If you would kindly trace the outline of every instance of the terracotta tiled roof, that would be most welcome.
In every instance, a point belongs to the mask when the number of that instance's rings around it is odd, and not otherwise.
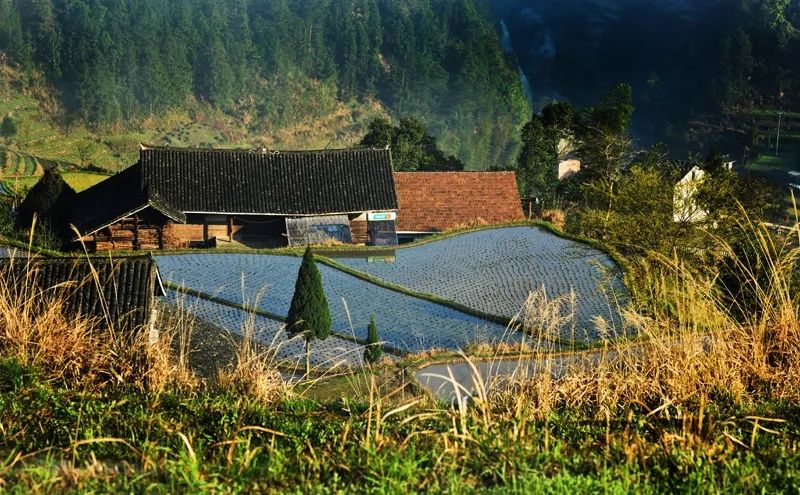
[[[473,224],[487,223],[492,224],[525,219],[519,196],[514,172],[395,172],[395,181],[399,205],[398,220],[398,232],[435,232]]]

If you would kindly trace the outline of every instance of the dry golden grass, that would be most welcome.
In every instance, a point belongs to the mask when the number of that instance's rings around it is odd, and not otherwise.
[[[565,226],[565,216],[563,211],[559,209],[550,209],[542,211],[540,216],[541,220],[551,223],[554,226],[559,230],[563,231]]]
[[[273,402],[286,397],[289,391],[278,369],[274,356],[274,351],[270,348],[265,350],[260,346],[254,343],[252,339],[252,331],[245,330],[245,335],[239,344],[236,351],[236,359],[233,366],[224,368],[218,370],[216,381],[218,388],[265,403]],[[245,327],[253,328],[249,324]]]
[[[82,386],[95,387],[109,383],[130,385],[156,395],[169,388],[191,390],[207,384],[194,371],[188,363],[196,320],[187,306],[180,303],[160,321],[159,336],[155,342],[150,341],[149,332],[144,329],[123,332],[114,328],[113,318],[92,318],[67,312],[64,298],[69,292],[57,288],[35,289],[37,272],[31,264],[27,264],[24,280],[7,279],[0,274],[0,351],[4,358],[12,359],[22,365],[34,367],[48,379],[63,380]],[[272,350],[264,351],[252,344],[252,326],[242,341],[236,344],[236,361],[233,366],[220,371],[216,385],[260,401],[270,401],[286,392]],[[91,279],[73,283],[100,283]],[[14,262],[27,263],[24,257]]]
[[[480,384],[475,401],[478,407],[449,413],[470,415],[523,415],[525,421],[543,419],[556,410],[576,412],[594,419],[623,418],[633,410],[659,417],[696,418],[699,405],[718,399],[746,405],[767,400],[800,400],[800,323],[797,294],[792,291],[791,278],[797,266],[800,251],[794,238],[777,241],[760,226],[742,225],[750,234],[751,249],[758,254],[760,272],[752,264],[752,259],[737,258],[732,247],[720,241],[719,253],[730,257],[757,299],[760,310],[744,318],[736,318],[729,298],[719,287],[716,274],[699,274],[673,259],[654,256],[649,261],[648,308],[624,311],[625,326],[639,339],[632,343],[615,346],[609,340],[599,349],[566,358],[543,337],[529,342],[535,356],[520,356],[521,361],[535,361],[541,366],[533,376],[517,376],[490,383],[475,370],[473,379]],[[533,293],[518,319],[539,330],[544,337],[562,324],[563,301],[550,301],[541,293]]]

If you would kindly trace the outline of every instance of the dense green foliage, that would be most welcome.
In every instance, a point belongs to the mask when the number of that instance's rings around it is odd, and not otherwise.
[[[750,109],[797,109],[800,104],[800,0],[719,0],[715,1],[645,0],[561,0],[555,3],[536,0],[494,0],[492,4],[498,17],[504,18],[509,28],[520,63],[536,91],[537,102],[564,99],[581,106],[593,104],[608,88],[621,81],[633,86],[637,112],[633,122],[634,135],[648,145],[660,141],[680,150],[683,158],[699,147],[704,153],[713,147],[712,139],[728,145],[740,136],[725,132],[735,128],[747,132],[752,121],[744,118]],[[554,47],[549,56],[538,48],[549,42]],[[734,117],[720,126],[721,117]]]
[[[258,131],[263,125],[288,125],[304,117],[327,113],[335,101],[378,99],[399,115],[421,115],[429,122],[446,149],[474,167],[510,163],[516,151],[518,129],[528,109],[515,71],[501,50],[495,27],[483,2],[456,0],[360,0],[345,2],[326,0],[190,0],[141,2],[126,0],[0,0],[0,48],[14,64],[41,71],[58,92],[70,115],[89,122],[116,123],[185,105],[190,96],[209,102]]]
[[[380,360],[383,354],[379,338],[377,325],[373,315],[368,326],[368,335],[363,357],[366,363],[376,363]]]
[[[307,361],[310,344],[314,340],[324,340],[330,336],[332,328],[332,319],[322,283],[321,275],[316,265],[313,254],[309,245],[305,251],[298,274],[294,293],[286,320],[286,326],[289,333],[303,335],[306,341]]]
[[[558,183],[558,162],[561,155],[567,153],[575,138],[575,109],[567,102],[556,102],[547,105],[524,126],[521,134],[522,146],[517,161],[517,177],[522,197],[535,198],[543,205],[548,205],[554,200]]]
[[[5,115],[0,123],[0,135],[7,141],[16,135],[18,131],[17,123],[10,115]]]
[[[464,164],[452,155],[447,155],[439,149],[436,138],[430,135],[422,121],[415,118],[402,118],[397,126],[393,126],[387,119],[376,119],[370,123],[368,131],[362,140],[360,145],[374,147],[381,147],[388,146],[391,150],[394,169],[400,171],[456,171],[464,169]]]
[[[549,137],[547,130],[538,115],[534,115],[531,121],[524,126],[522,132],[522,146],[517,163],[517,178],[521,196],[527,198],[535,198],[541,202],[550,202],[553,198],[558,181],[558,159],[556,146]]]

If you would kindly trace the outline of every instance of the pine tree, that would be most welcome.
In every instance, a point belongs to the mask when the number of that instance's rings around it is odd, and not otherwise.
[[[287,330],[293,335],[303,335],[305,339],[306,365],[306,375],[310,370],[310,348],[312,340],[324,340],[330,335],[332,327],[332,320],[327,300],[323,288],[321,275],[316,266],[313,254],[309,246],[307,247],[300,267],[296,283],[294,296],[291,303],[287,320]]]
[[[372,316],[368,329],[368,333],[367,344],[364,351],[364,358],[365,362],[372,364],[379,361],[383,353],[382,348],[379,342],[378,328],[377,327],[374,316]]]

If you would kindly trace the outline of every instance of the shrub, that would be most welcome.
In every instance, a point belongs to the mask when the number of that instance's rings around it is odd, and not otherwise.
[[[562,210],[554,209],[544,210],[541,214],[541,219],[552,224],[554,226],[559,230],[563,231],[565,226],[565,216]]]
[[[374,316],[373,316],[368,327],[368,333],[367,344],[364,351],[364,359],[367,363],[372,364],[378,362],[382,356],[383,352],[379,340],[378,331]]]
[[[7,142],[13,137],[17,134],[18,130],[17,124],[15,120],[10,116],[6,115],[0,123],[0,134]]]

